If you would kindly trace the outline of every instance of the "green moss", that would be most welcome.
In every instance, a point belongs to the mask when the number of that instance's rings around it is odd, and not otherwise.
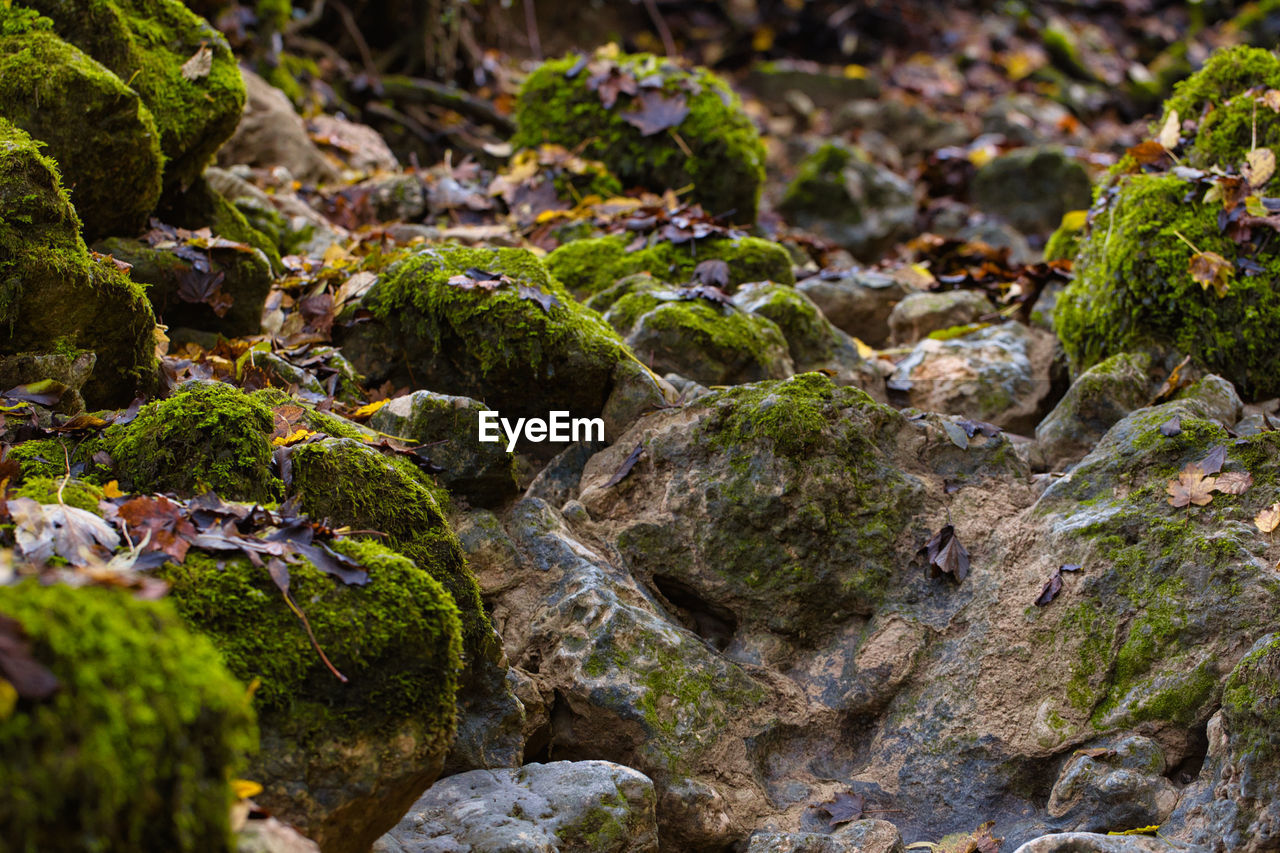
[[[1252,762],[1262,766],[1275,765],[1280,756],[1275,739],[1275,733],[1280,730],[1280,694],[1277,690],[1277,676],[1280,671],[1280,638],[1272,635],[1252,650],[1239,662],[1226,681],[1222,696],[1223,713],[1228,728],[1236,742],[1235,752],[1252,756]]]
[[[1268,50],[1242,46],[1218,51],[1213,54],[1200,71],[1176,85],[1173,95],[1166,101],[1162,118],[1175,109],[1182,119],[1198,119],[1207,108],[1213,109],[1241,95],[1253,87],[1280,88],[1280,60]],[[1241,160],[1251,144],[1248,134],[1236,146],[1236,159]],[[1267,121],[1266,111],[1259,110],[1259,122]],[[1239,162],[1220,164],[1238,166]]]
[[[350,439],[333,439],[296,447],[293,453],[293,493],[300,498],[302,510],[312,517],[357,530],[376,531],[385,536],[384,541],[425,570],[449,592],[460,609],[465,650],[469,659],[489,654],[493,631],[481,603],[478,585],[466,565],[458,541],[446,522],[442,503],[448,499],[443,491],[425,479],[413,464],[400,458],[387,456]]]
[[[779,208],[794,213],[802,211],[815,216],[840,218],[847,214],[850,206],[849,194],[842,181],[837,178],[856,155],[853,149],[844,144],[828,143],[822,145],[811,154],[804,158],[798,166],[795,178],[788,184]]]
[[[48,145],[48,155],[55,159],[72,192],[72,197],[89,240],[108,234],[134,234],[142,231],[160,196],[163,162],[155,120],[136,94],[115,75],[79,50],[48,32],[35,32],[16,37],[0,38],[0,114]]]
[[[253,700],[263,725],[287,732],[304,746],[313,737],[336,738],[387,731],[409,718],[422,720],[439,750],[452,738],[461,647],[461,629],[454,601],[427,571],[379,543],[346,539],[332,542],[333,549],[359,562],[368,571],[369,583],[350,587],[305,561],[289,565],[289,588],[326,657],[349,681],[344,685],[328,670],[267,570],[242,557],[221,561],[193,551],[181,565],[168,564],[156,574],[171,584],[171,594],[184,620],[211,638],[231,671],[243,681],[260,681]]]
[[[797,369],[823,362],[830,358],[838,344],[836,330],[811,300],[793,287],[763,284],[749,289],[745,294],[741,293],[734,302],[750,313],[768,320],[775,324],[785,337],[792,360]]]
[[[82,393],[89,405],[125,405],[139,392],[148,393],[155,387],[154,317],[142,291],[109,262],[92,260],[79,234],[79,220],[63,188],[57,169],[27,134],[0,117],[0,354],[71,348],[93,349],[97,356],[96,366]]]
[[[238,65],[223,35],[176,0],[93,0],[69,5],[58,0],[23,0],[28,5],[52,19],[57,34],[90,55],[136,91],[155,118],[166,163],[164,181],[166,188],[185,187],[195,181],[217,148],[232,134],[239,120],[246,96]],[[212,53],[212,67],[207,75],[186,79],[181,68],[205,45]]]
[[[1134,175],[1123,178],[1118,193],[1105,211],[1097,212],[1075,262],[1075,278],[1058,302],[1053,321],[1076,373],[1115,353],[1140,349],[1153,344],[1173,347],[1192,356],[1196,362],[1234,382],[1244,396],[1263,396],[1280,392],[1280,375],[1274,370],[1274,341],[1280,333],[1280,292],[1271,283],[1280,273],[1280,256],[1271,244],[1241,245],[1219,231],[1217,214],[1221,205],[1200,203],[1201,190],[1172,176]],[[1229,259],[1245,256],[1262,265],[1265,273],[1255,276],[1236,273],[1224,298],[1193,280],[1187,268],[1194,253],[1187,241],[1203,252],[1213,251]]]
[[[1044,261],[1072,260],[1078,252],[1082,236],[1083,226],[1072,228],[1070,222],[1064,216],[1064,221],[1050,236],[1044,248]]]
[[[11,6],[11,2],[0,3],[0,37],[14,35],[43,32],[50,30],[52,26],[52,22],[35,11],[27,8]]]
[[[37,477],[25,479],[21,487],[16,490],[15,496],[29,498],[43,504],[55,504],[59,502],[59,493],[61,489],[61,500],[65,505],[100,514],[98,503],[103,497],[102,489],[96,485],[77,479],[68,480],[64,486],[62,478]]]
[[[713,434],[714,440],[722,444],[742,445],[764,440],[775,455],[800,456],[812,450],[824,440],[836,391],[829,378],[817,373],[806,373],[780,383],[760,383],[750,387],[721,393],[724,397],[731,397],[734,403]],[[875,405],[868,396],[863,403]]]
[[[172,397],[143,406],[133,423],[111,426],[103,436],[120,478],[132,481],[133,488],[174,492],[190,497],[212,489],[228,499],[268,502],[282,498],[282,483],[274,472],[270,435],[273,429],[271,410],[234,387],[219,382],[192,382],[181,387]]]
[[[41,586],[31,581],[0,588],[0,612],[18,621],[29,636],[34,657],[58,678],[62,688],[48,701],[21,702],[15,712],[0,719],[0,785],[6,793],[0,800],[5,849],[17,853],[79,850],[156,852],[230,850],[230,782],[258,741],[246,692],[227,672],[209,640],[190,633],[179,621],[170,602],[142,602],[125,590],[97,587]]]
[[[690,111],[675,128],[646,137],[622,117],[634,103],[630,96],[621,96],[611,110],[603,107],[599,94],[588,87],[589,72],[567,76],[579,61],[574,57],[548,61],[530,74],[522,87],[516,113],[517,132],[511,141],[518,147],[534,147],[543,143],[559,144],[604,163],[625,184],[637,184],[658,192],[691,186],[690,197],[713,214],[741,222],[754,222],[764,175],[765,149],[754,126],[742,109],[738,96],[720,79],[704,69],[684,71],[671,62],[644,53],[617,57],[619,69],[641,80],[657,80],[669,96],[683,95]]]
[[[794,276],[789,256],[783,246],[758,238],[711,238],[680,245],[662,242],[631,252],[625,250],[630,240],[621,235],[579,240],[564,244],[548,255],[546,263],[551,274],[580,298],[601,292],[626,276],[646,271],[661,280],[677,284],[689,282],[698,263],[709,259],[724,260],[729,266],[729,292],[745,282],[770,280],[781,284],[794,284]]]
[[[173,225],[194,230],[207,227],[217,236],[254,247],[265,255],[272,271],[283,272],[279,251],[270,237],[251,226],[243,213],[201,177],[192,181],[181,193],[171,192],[165,202],[166,221]],[[265,288],[257,302],[265,299]],[[253,262],[252,256],[246,256],[246,262]]]

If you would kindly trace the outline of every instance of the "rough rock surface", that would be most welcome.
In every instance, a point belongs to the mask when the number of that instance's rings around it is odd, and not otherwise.
[[[517,853],[657,853],[658,833],[655,817],[655,796],[652,781],[633,769],[604,761],[558,761],[499,770],[476,770],[450,777],[434,785],[409,811],[400,824],[374,845],[374,853],[492,853],[507,851]]]
[[[241,69],[247,95],[244,110],[234,133],[218,151],[218,163],[223,164],[241,164],[266,167],[283,166],[298,180],[321,183],[338,179],[338,171],[324,156],[310,138],[302,120],[285,94],[251,71]]]

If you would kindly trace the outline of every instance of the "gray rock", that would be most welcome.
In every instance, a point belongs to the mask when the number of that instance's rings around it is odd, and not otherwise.
[[[57,413],[72,415],[82,412],[86,407],[80,391],[92,374],[97,358],[94,352],[87,350],[75,354],[53,353],[22,353],[0,356],[0,387],[7,390],[18,386],[50,379],[67,386],[59,400],[50,408]]]
[[[1051,377],[1054,341],[1049,333],[1013,322],[984,328],[950,340],[927,339],[920,342],[906,358],[899,362],[890,381],[890,388],[902,391],[910,405],[924,410],[963,415],[969,418],[989,422],[1015,433],[1028,434],[1040,420],[1051,399],[1053,388]]]
[[[1115,355],[1088,370],[1074,381],[1061,401],[1036,428],[1035,434],[1040,456],[1050,470],[1059,470],[1085,456],[1112,426],[1126,415],[1148,402],[1151,397],[1150,383],[1147,372],[1151,360],[1148,355],[1140,353]]]
[[[233,135],[218,151],[217,160],[220,165],[244,164],[265,167],[284,166],[299,180],[320,183],[337,181],[339,171],[329,162],[312,141],[302,120],[285,94],[248,69],[241,67],[247,96],[244,111]]]
[[[477,506],[491,506],[517,493],[513,457],[506,449],[506,438],[499,425],[497,432],[501,439],[497,442],[480,442],[479,437],[479,415],[489,408],[475,399],[419,391],[394,399],[379,409],[369,420],[370,428],[424,445],[433,463],[443,469],[437,476],[444,485]]]
[[[307,127],[313,138],[327,141],[331,152],[342,160],[349,169],[361,172],[395,171],[399,169],[399,161],[378,132],[369,126],[353,122],[340,116],[320,114],[307,120]]]
[[[905,849],[901,835],[894,825],[882,820],[860,820],[839,826],[833,833],[799,832],[757,832],[752,835],[746,853],[904,853]]]
[[[1159,837],[1141,836],[1114,836],[1083,832],[1070,832],[1046,835],[1019,846],[1013,853],[1175,853],[1180,850],[1186,853],[1203,853],[1200,849],[1189,848],[1185,845],[1173,844]]]
[[[501,770],[475,770],[438,781],[414,805],[399,825],[375,844],[374,853],[657,853],[658,842],[653,781],[635,770],[605,761],[561,761]]]
[[[916,292],[913,287],[891,276],[873,270],[854,270],[825,272],[797,282],[796,289],[811,299],[827,319],[838,328],[873,347],[882,347],[889,342],[889,316],[894,307],[909,294]]]
[[[314,842],[302,835],[293,828],[274,817],[263,819],[248,820],[235,836],[236,853],[321,853],[320,847]]]
[[[1048,815],[1059,820],[1062,828],[1077,832],[1098,832],[1121,831],[1135,827],[1159,825],[1171,814],[1179,799],[1179,791],[1165,776],[1165,758],[1158,744],[1146,737],[1133,735],[1095,745],[1108,751],[1095,756],[1080,750],[1068,759],[1056,781],[1047,806]]]
[[[1057,228],[1066,212],[1088,208],[1091,201],[1091,184],[1084,166],[1057,147],[1019,149],[991,160],[978,171],[974,178],[972,192],[975,206],[1000,217],[1027,234],[1047,234]]]
[[[931,333],[974,323],[978,318],[995,313],[995,307],[984,294],[971,290],[955,290],[938,292],[919,292],[908,294],[896,304],[888,318],[892,340],[896,345],[913,344],[926,337]]]
[[[788,94],[795,92],[802,93],[815,108],[834,109],[851,100],[874,98],[879,95],[880,87],[878,81],[871,77],[852,78],[842,73],[842,69],[823,67],[811,62],[786,60],[753,64],[744,84],[776,113],[789,103]]]
[[[826,143],[798,165],[796,177],[787,187],[778,209],[791,223],[845,248],[860,261],[873,263],[895,244],[911,235],[914,227],[916,207],[913,186],[903,178],[883,167],[869,161],[863,153],[842,143]]]
[[[410,222],[421,219],[427,210],[427,192],[421,179],[414,173],[395,173],[384,175],[376,175],[350,188],[349,192],[367,199],[379,221]]]
[[[849,102],[836,110],[832,117],[832,129],[837,132],[874,130],[891,139],[904,155],[930,154],[939,148],[965,144],[975,136],[974,131],[963,121],[940,116],[921,104],[910,104],[891,98],[876,98]]]

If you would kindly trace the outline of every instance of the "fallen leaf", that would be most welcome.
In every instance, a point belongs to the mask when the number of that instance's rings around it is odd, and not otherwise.
[[[202,46],[181,67],[181,76],[188,81],[194,81],[208,76],[212,70],[213,52],[207,44]]]
[[[517,289],[517,293],[520,298],[532,301],[539,305],[545,312],[549,313],[552,307],[560,304],[556,296],[533,286],[518,285]]]
[[[1182,388],[1188,386],[1191,381],[1183,376],[1183,371],[1190,363],[1192,357],[1188,355],[1173,369],[1153,399],[1152,404],[1160,402],[1170,397]]]
[[[615,485],[627,477],[644,451],[643,443],[639,443],[615,471],[608,481],[603,486],[607,488]]]
[[[1261,96],[1260,101],[1266,106],[1270,107],[1273,111],[1280,112],[1280,90],[1274,89],[1268,89]]]
[[[1234,267],[1231,262],[1219,254],[1211,251],[1197,252],[1191,257],[1188,270],[1194,280],[1199,283],[1205,289],[1212,287],[1220,298],[1226,297],[1234,271]]]
[[[843,824],[861,819],[865,804],[865,798],[860,794],[849,792],[836,793],[832,800],[820,804],[817,808],[829,814],[828,827],[834,828]]]
[[[692,277],[693,281],[698,283],[712,286],[721,289],[728,287],[730,282],[730,270],[726,261],[719,259],[709,259],[698,263],[693,272]]]
[[[22,625],[14,618],[0,613],[0,675],[14,688],[19,699],[38,701],[50,698],[61,687],[57,677],[31,655],[31,648]]]
[[[1250,150],[1246,156],[1246,163],[1241,172],[1252,188],[1262,188],[1274,175],[1276,168],[1276,157],[1272,149],[1263,147]]]
[[[1159,427],[1161,434],[1167,437],[1173,437],[1178,435],[1182,432],[1180,416],[1173,416]]]
[[[1170,156],[1166,146],[1157,141],[1144,141],[1135,146],[1128,148],[1126,152],[1139,166],[1152,165],[1163,162]]]
[[[1253,476],[1248,472],[1226,472],[1216,477],[1213,488],[1222,493],[1236,495],[1243,494],[1253,484]]]
[[[1063,588],[1062,572],[1076,572],[1081,570],[1081,566],[1076,564],[1063,564],[1057,568],[1042,589],[1034,604],[1041,607],[1046,606],[1056,598]]]
[[[1223,445],[1217,445],[1209,451],[1207,455],[1202,459],[1195,463],[1205,475],[1217,474],[1226,460],[1227,448]]]
[[[55,405],[69,388],[65,384],[51,379],[46,379],[17,386],[6,391],[1,396],[13,400],[34,403],[38,405],[49,406]]]
[[[1150,825],[1148,826],[1140,827],[1122,831],[1109,831],[1106,835],[1113,836],[1125,836],[1152,835],[1156,834],[1160,828],[1160,825]]]
[[[308,430],[304,428],[300,428],[289,434],[272,439],[272,445],[276,447],[289,447],[299,443],[317,434],[313,431]]]
[[[233,779],[231,782],[231,788],[234,796],[238,799],[247,799],[260,794],[263,790],[263,786],[259,783],[254,781],[242,779]]]
[[[1170,151],[1174,150],[1178,145],[1180,140],[1181,122],[1177,110],[1170,110],[1159,134],[1156,141],[1164,148]]]
[[[681,124],[690,112],[684,94],[668,96],[657,90],[647,90],[636,99],[631,109],[622,113],[622,118],[630,124],[640,130],[642,136],[650,136]]]
[[[113,479],[103,486],[103,494],[106,498],[111,499],[123,497],[125,493],[120,490],[117,480]]]
[[[943,526],[917,553],[925,556],[935,575],[950,574],[956,582],[962,581],[970,571],[970,557],[967,550],[955,535],[954,527],[949,523]]]
[[[14,534],[16,542],[24,557],[37,564],[42,564],[56,554],[76,566],[95,565],[106,560],[109,555],[119,544],[119,536],[103,519],[88,511],[79,508],[57,504],[44,505],[30,498],[16,498],[7,502],[8,511],[15,526]]]
[[[390,399],[382,399],[359,407],[348,415],[351,420],[362,421],[368,419],[375,413],[390,402]]]
[[[1211,502],[1214,479],[1207,476],[1197,463],[1189,463],[1178,475],[1176,479],[1169,481],[1167,488],[1169,504],[1177,508],[1186,507],[1192,504],[1203,506]]]
[[[1272,533],[1280,523],[1280,502],[1276,502],[1269,507],[1261,511],[1255,516],[1254,521],[1257,528],[1262,532],[1268,534]]]

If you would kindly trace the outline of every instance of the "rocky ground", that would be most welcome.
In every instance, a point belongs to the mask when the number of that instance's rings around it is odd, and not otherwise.
[[[488,57],[470,94],[387,74],[382,99],[355,106],[330,66],[288,58],[306,42],[302,10],[271,21],[172,0],[15,1],[0,10],[0,508],[0,851],[719,851],[1021,853],[1280,850],[1280,431],[1279,198],[1270,197],[1280,139],[1280,72],[1273,5],[957,7],[946,29],[924,3],[882,17],[814,4],[738,4],[714,14],[668,8],[651,36],[720,71],[610,44],[538,64],[535,20],[522,47]],[[601,426],[556,442],[520,432],[481,442],[484,413],[527,422],[557,411]],[[557,13],[542,11],[543,46],[558,48]]]

